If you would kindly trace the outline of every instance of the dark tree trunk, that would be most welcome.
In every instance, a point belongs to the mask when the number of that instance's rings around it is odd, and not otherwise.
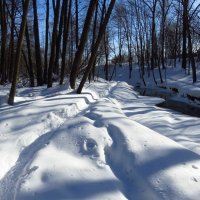
[[[151,55],[151,69],[153,77],[153,79],[156,85],[157,85],[157,82],[155,78],[154,69],[156,64],[155,59],[156,61],[156,53],[157,55],[156,48],[156,40],[155,25],[155,16],[156,2],[154,6],[153,4],[152,19],[152,33],[150,34],[152,34],[151,38],[152,36],[152,40]]]
[[[21,52],[23,38],[26,26],[26,20],[28,12],[28,11],[30,0],[25,0],[24,6],[23,8],[23,12],[22,21],[20,27],[19,37],[18,39],[16,53],[15,66],[13,76],[13,80],[10,91],[8,102],[9,105],[13,105],[14,103],[14,99],[16,91],[17,80],[19,71],[19,67]]]
[[[59,16],[60,4],[60,0],[57,0],[55,12],[54,16],[54,20],[53,29],[52,36],[51,51],[49,65],[48,75],[48,79],[47,88],[52,87],[52,80],[53,68],[55,60],[55,51],[56,45],[57,33],[57,29]]]
[[[70,85],[72,89],[75,89],[75,85],[76,79],[81,62],[84,50],[85,45],[87,41],[89,31],[92,18],[95,9],[96,3],[97,5],[98,0],[90,0],[90,2],[87,13],[83,29],[79,45],[75,56],[71,71],[70,76]]]
[[[87,68],[86,69],[82,79],[79,86],[77,90],[77,94],[80,94],[87,79],[89,74],[92,69],[93,64],[95,60],[98,49],[101,41],[104,35],[106,28],[107,25],[111,14],[115,3],[115,0],[111,0],[107,11],[104,19],[102,24],[100,26],[98,36],[94,46],[92,49],[90,57]]]
[[[49,0],[46,0],[46,23],[45,38],[45,47],[44,62],[44,70],[43,77],[45,85],[47,83],[47,79],[48,65],[48,51],[49,41],[48,43],[49,36],[48,38],[49,32]]]
[[[15,20],[15,0],[12,0],[11,17],[10,15],[11,19],[11,31],[10,35],[11,33],[10,38],[10,58],[9,73],[8,78],[9,82],[12,82],[13,73],[14,63],[14,54],[15,56],[14,47],[15,45],[14,42],[15,44],[14,40],[14,36]]]
[[[177,42],[176,42],[175,43],[174,50],[174,68],[176,68],[177,55],[178,51],[177,48],[178,50],[178,43],[177,45],[178,42],[178,34],[179,27],[180,13],[180,1],[179,3],[179,7],[177,17],[176,23],[175,38],[175,42],[176,41],[177,41]]]
[[[187,15],[187,22],[186,26],[188,39],[188,49],[189,57],[192,67],[192,74],[193,82],[194,84],[197,80],[196,70],[195,61],[193,53],[192,41],[191,37],[190,24],[189,18]]]
[[[76,33],[75,31],[76,39],[76,50],[78,48],[79,40],[79,13],[78,4],[78,0],[75,0],[75,8],[76,12],[75,10],[76,16]]]
[[[97,2],[96,8],[94,20],[93,26],[93,30],[92,43],[92,48],[94,46],[96,38],[97,24],[98,10],[98,5],[99,5]],[[93,70],[90,72],[89,77],[89,82],[91,81],[91,77],[93,74],[93,78],[94,80],[95,72],[96,58],[93,65]]]
[[[187,20],[188,4],[188,0],[183,0],[183,22],[182,27],[183,25],[182,36],[182,41],[183,39],[182,44],[182,68],[185,69],[186,69],[187,59],[187,49],[186,51],[187,47],[186,49],[187,43]]]
[[[33,0],[33,4],[34,20],[34,30],[35,46],[35,53],[36,65],[37,81],[37,85],[39,86],[43,85],[42,67],[41,55],[40,48],[40,44],[39,31],[38,22],[37,5],[37,0]]]
[[[0,11],[1,17],[0,15],[1,19],[1,54],[0,71],[1,78],[0,80],[0,84],[1,84],[5,83],[6,79],[6,49],[7,33],[7,29],[6,8],[6,0],[1,1],[1,0],[0,1],[1,13]]]
[[[54,13],[55,14],[56,7],[56,3],[55,0],[52,0],[52,4]]]
[[[68,0],[64,0],[66,1],[63,1],[61,9],[60,19],[58,32],[56,44],[56,49],[55,62],[53,71],[57,76],[59,73],[59,65],[60,49],[62,36],[63,30],[63,26],[64,16],[66,16],[67,8],[67,6]]]
[[[70,23],[71,15],[71,10],[72,0],[69,0],[68,12],[69,13],[64,16],[64,30],[63,37],[62,54],[62,62],[61,64],[60,85],[62,85],[64,80],[66,60],[66,53],[68,40],[69,34]]]
[[[107,80],[109,80],[109,76],[108,78],[109,74],[109,69],[108,60],[109,56],[108,43],[108,35],[107,34],[109,33],[105,34],[104,35],[104,44],[105,58],[105,66],[104,64],[105,78]]]
[[[34,73],[32,59],[32,55],[30,41],[28,26],[27,22],[26,25],[26,29],[25,31],[26,39],[28,54],[29,69],[30,83],[30,87],[34,87],[35,83],[34,85]]]

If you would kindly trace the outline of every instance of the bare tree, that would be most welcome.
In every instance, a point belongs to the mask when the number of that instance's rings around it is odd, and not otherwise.
[[[84,50],[85,44],[86,44],[89,32],[90,26],[92,19],[93,14],[95,10],[96,5],[98,1],[99,0],[90,0],[90,3],[88,8],[82,33],[80,40],[80,42],[74,59],[71,72],[70,75],[70,85],[72,89],[75,89],[75,85],[76,79],[81,62]]]
[[[66,11],[64,18],[64,28],[63,37],[62,54],[61,70],[60,79],[60,85],[62,85],[64,80],[65,71],[66,65],[66,53],[68,41],[69,36],[70,22],[71,16],[71,12],[72,0],[69,0],[68,7],[68,14]]]
[[[54,20],[52,36],[51,49],[51,51],[49,63],[48,75],[48,79],[47,88],[52,87],[52,80],[53,68],[55,61],[55,53],[56,45],[57,33],[57,29],[59,16],[60,4],[60,0],[57,0],[56,5],[56,6],[54,14]]]
[[[44,62],[44,68],[43,79],[45,84],[47,83],[47,79],[48,63],[48,52],[49,40],[48,42],[49,38],[48,36],[49,34],[49,0],[46,0],[46,23],[45,38],[45,47]]]
[[[100,26],[98,36],[94,46],[93,47],[91,53],[90,58],[88,62],[88,65],[85,71],[82,79],[77,90],[77,93],[80,94],[87,79],[91,70],[96,57],[97,51],[99,47],[101,41],[105,32],[108,22],[114,6],[115,2],[115,0],[111,0],[107,11],[105,15],[104,19]]]
[[[26,20],[28,12],[28,11],[30,0],[25,0],[23,10],[22,21],[20,27],[19,36],[17,44],[16,54],[15,65],[13,76],[13,80],[12,83],[8,100],[8,104],[11,105],[15,104],[14,103],[14,99],[16,91],[17,80],[19,72],[19,66],[21,54],[21,52],[23,37],[25,32],[26,26]]]
[[[7,34],[7,30],[6,7],[6,0],[0,0],[0,10],[1,26],[1,54],[0,71],[1,75],[0,79],[0,83],[2,84],[5,83],[6,79],[6,48]]]
[[[36,64],[37,80],[37,85],[39,86],[43,85],[43,81],[42,66],[41,55],[40,46],[40,42],[39,31],[38,22],[37,5],[37,0],[33,0],[33,4],[34,20],[34,29],[35,45],[35,56]]]

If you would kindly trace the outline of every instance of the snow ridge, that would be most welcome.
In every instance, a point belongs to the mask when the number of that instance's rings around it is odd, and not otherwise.
[[[109,166],[118,179],[123,183],[124,195],[130,200],[134,199],[138,200],[145,199],[159,200],[160,199],[170,199],[172,198],[177,200],[182,199],[182,200],[197,199],[200,192],[197,182],[199,182],[200,178],[198,174],[199,169],[191,171],[192,166],[200,166],[200,156],[192,152],[171,140],[149,129],[126,117],[120,108],[118,104],[113,103],[113,101],[106,98],[97,101],[86,115],[87,117],[97,121],[93,124],[98,127],[106,127],[109,134],[113,141],[113,145],[105,147],[105,153],[106,161]],[[183,185],[179,183],[176,186],[174,176],[178,179],[182,180],[188,183],[188,187],[193,187],[193,194],[189,191]],[[160,141],[157,145],[156,141]],[[184,175],[181,173],[184,171]]]
[[[35,155],[42,149],[46,147],[51,139],[54,135],[56,133],[55,130],[62,126],[69,117],[73,117],[77,115],[87,108],[91,102],[95,101],[95,99],[90,97],[88,94],[84,94],[79,98],[68,106],[65,102],[61,108],[57,109],[56,107],[52,110],[47,110],[42,116],[40,120],[40,124],[43,124],[43,128],[39,130],[37,139],[34,135],[34,141],[30,142],[26,135],[22,135],[17,141],[16,145],[19,146],[19,155],[17,160],[14,165],[4,176],[0,181],[0,200],[15,200],[19,191],[19,188],[26,178],[28,176],[36,170],[37,170],[38,166],[34,166],[30,168],[31,164],[34,159]],[[63,96],[63,101],[66,101],[74,96],[73,94],[63,95],[59,93],[55,94],[49,94],[49,92],[47,97],[38,99],[38,101],[33,102],[29,104],[24,108],[23,113],[30,113],[30,106],[37,107],[43,104],[51,106],[56,98]],[[17,111],[15,107],[15,113],[21,112],[20,109],[22,107],[18,106]],[[34,112],[38,113],[37,108]],[[8,112],[7,110],[4,112]]]

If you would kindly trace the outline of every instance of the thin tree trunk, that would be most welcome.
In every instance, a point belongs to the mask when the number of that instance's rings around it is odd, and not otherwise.
[[[179,26],[178,28],[180,17],[180,1],[179,3],[179,7],[177,15],[176,28],[175,35],[175,39],[176,43],[175,41],[174,52],[174,58],[175,56],[174,61],[174,68],[176,68],[177,55],[177,51],[178,43],[177,45],[178,41],[178,32]]]
[[[60,4],[60,0],[57,0],[55,12],[54,19],[53,30],[52,37],[51,52],[49,64],[48,77],[48,81],[47,88],[52,87],[52,77],[53,69],[55,58],[55,50],[56,46],[57,32],[58,21],[59,15]]]
[[[72,0],[69,0],[68,12],[69,13],[65,15],[64,20],[64,30],[63,37],[62,58],[61,68],[60,81],[60,85],[62,85],[64,80],[65,71],[66,59],[66,53],[68,41],[69,35],[70,22],[71,16],[71,10]]]
[[[76,37],[76,49],[78,49],[79,39],[79,13],[78,4],[78,0],[75,0],[75,8],[76,12],[75,10],[76,18],[76,29],[75,33]]]
[[[59,65],[60,49],[62,36],[63,30],[63,26],[64,16],[66,16],[67,8],[67,6],[68,0],[66,0],[62,2],[61,12],[60,16],[58,33],[57,38],[56,44],[56,48],[55,52],[56,52],[55,58],[55,62],[53,71],[57,76],[59,73]]]
[[[10,40],[10,58],[9,73],[8,78],[9,82],[12,82],[13,73],[14,63],[14,54],[15,56],[14,49],[15,43],[14,39],[14,35],[15,21],[15,0],[12,0],[11,16],[11,31],[10,35],[11,33]]]
[[[1,10],[1,17],[0,15],[1,19],[1,61],[0,65],[1,65],[0,69],[1,69],[0,73],[1,75],[0,84],[1,84],[5,83],[6,79],[6,48],[7,34],[7,30],[6,13],[6,2],[7,1],[3,0],[3,2],[0,2],[0,7],[2,7]]]
[[[189,55],[190,61],[192,65],[192,74],[193,82],[194,84],[197,80],[196,70],[195,61],[193,53],[192,41],[191,36],[190,27],[189,18],[187,21],[187,29],[188,41]]]
[[[44,62],[44,68],[43,77],[45,85],[47,83],[47,79],[48,65],[48,50],[49,40],[48,42],[49,36],[48,38],[49,30],[49,0],[46,0],[46,23],[45,38],[45,47]]]
[[[32,59],[32,55],[30,41],[28,26],[27,22],[26,25],[26,29],[25,31],[26,39],[28,54],[29,69],[30,81],[30,87],[34,87],[35,83],[34,85],[34,73]]]
[[[96,38],[97,24],[98,10],[98,5],[99,5],[97,2],[96,8],[94,20],[93,29],[92,44],[92,48],[94,46]],[[91,77],[93,74],[93,80],[95,75],[95,70],[96,58],[93,65],[93,70],[91,72],[89,76],[89,82],[91,81]]]
[[[186,61],[187,57],[186,45],[187,41],[187,26],[186,28],[187,24],[186,26],[187,22],[187,14],[188,10],[187,12],[188,6],[188,0],[183,0],[183,22],[182,26],[183,24],[182,37],[183,38],[182,41],[183,39],[182,44],[182,68],[185,69],[186,69],[187,59]]]
[[[105,33],[104,36],[104,44],[105,58],[105,66],[104,64],[105,78],[106,80],[110,80],[109,79],[108,75],[109,77],[109,71],[108,67],[109,69],[108,60],[109,56],[108,43],[108,35],[107,34],[109,33]]]
[[[39,31],[38,22],[37,5],[37,0],[33,0],[33,4],[34,20],[34,29],[35,45],[35,54],[36,64],[37,80],[37,85],[39,86],[43,85],[42,67],[41,55],[40,48],[40,44]]]

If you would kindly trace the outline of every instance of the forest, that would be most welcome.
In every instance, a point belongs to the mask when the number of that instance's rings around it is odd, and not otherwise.
[[[94,78],[97,66],[104,66],[105,76],[106,81],[113,78],[108,75],[109,65],[120,66],[124,63],[127,63],[129,67],[129,78],[132,78],[132,71],[134,62],[139,65],[140,77],[145,86],[145,81],[144,74],[148,72],[148,76],[154,76],[154,69],[159,69],[160,81],[162,84],[164,80],[161,70],[165,69],[169,60],[173,63],[173,67],[175,67],[178,59],[183,69],[191,69],[193,83],[197,82],[196,69],[196,63],[200,58],[200,7],[199,0],[117,0],[93,0],[89,1],[73,0],[67,0],[63,1],[59,0],[0,0],[0,84],[12,83],[8,104],[13,104],[18,79],[26,80],[30,87],[39,86],[47,83],[47,87],[52,87],[52,83],[56,80],[62,85],[65,77],[69,77],[71,88],[75,89],[76,78],[81,74],[82,80],[76,92],[81,93],[82,88],[86,80],[90,81]],[[154,78],[156,85],[158,81]]]
[[[0,0],[0,200],[106,200],[199,200],[200,192],[200,41],[200,0]]]

